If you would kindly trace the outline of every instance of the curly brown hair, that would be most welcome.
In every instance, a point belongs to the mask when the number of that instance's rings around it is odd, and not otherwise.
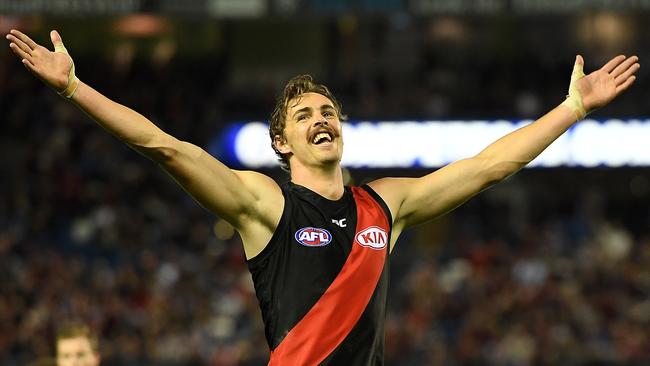
[[[277,156],[283,170],[290,171],[289,160],[287,156],[276,149],[274,143],[275,136],[285,139],[284,131],[286,123],[286,119],[289,107],[289,102],[303,94],[312,92],[320,94],[326,97],[332,102],[341,121],[347,120],[346,116],[342,114],[342,106],[325,85],[316,83],[310,75],[301,75],[291,78],[286,84],[282,94],[277,100],[276,105],[270,117],[269,133],[271,140],[271,145]]]

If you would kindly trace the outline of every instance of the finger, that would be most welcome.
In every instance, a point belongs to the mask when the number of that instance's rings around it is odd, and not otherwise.
[[[32,49],[25,43],[16,37],[10,34],[6,36],[6,38],[25,52],[31,54]],[[11,48],[11,43],[10,46]]]
[[[62,52],[67,53],[61,37],[57,31],[53,29],[50,33],[50,35],[51,41],[55,48],[55,52]]]
[[[611,73],[612,76],[616,78],[617,77],[622,74],[627,70],[629,69],[629,67],[638,61],[638,57],[634,56],[629,58],[628,58],[614,69]]]
[[[14,43],[10,43],[9,47],[11,48],[11,49],[19,58],[28,60],[32,63],[32,59],[31,55],[26,52]]]
[[[50,33],[50,37],[53,44],[62,43],[63,43],[62,39],[60,35],[57,30],[52,30]]]
[[[602,67],[601,70],[606,71],[604,72],[610,73],[617,66],[626,58],[624,55],[620,55],[616,57],[615,57]]]
[[[31,72],[36,73],[37,73],[36,66],[31,62],[29,60],[23,59],[22,61],[23,65],[31,71]]]
[[[33,40],[23,33],[17,30],[11,29],[10,33],[18,38],[28,45],[31,49],[35,49],[38,46]]]
[[[622,84],[616,87],[615,91],[616,93],[616,95],[618,95],[629,88],[634,82],[636,79],[635,75],[631,76]]]
[[[572,81],[574,81],[584,76],[584,71],[583,69],[584,65],[584,61],[583,59],[580,55],[576,55],[571,77]]]
[[[636,73],[639,69],[640,68],[640,64],[636,63],[632,65],[623,73],[615,78],[615,84],[618,85],[623,84],[628,78]]]

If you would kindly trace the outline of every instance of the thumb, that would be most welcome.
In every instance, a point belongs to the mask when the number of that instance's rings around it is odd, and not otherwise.
[[[56,30],[52,30],[50,33],[50,37],[53,44],[55,48],[55,52],[60,52],[67,53],[65,47],[64,47],[62,39],[60,35]]]
[[[575,60],[574,67],[572,73],[571,81],[574,82],[578,79],[584,76],[585,76],[583,69],[584,63],[584,61],[581,55],[577,55]]]
[[[578,120],[579,120],[585,117],[587,113],[584,106],[581,93],[577,86],[577,81],[586,75],[583,72],[584,59],[579,55],[576,55],[575,61],[571,77],[568,94],[567,98],[562,104],[571,109],[575,114]]]

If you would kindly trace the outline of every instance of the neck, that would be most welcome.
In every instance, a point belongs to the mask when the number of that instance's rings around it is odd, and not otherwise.
[[[293,183],[301,185],[313,191],[330,200],[339,200],[343,195],[344,191],[344,187],[342,175],[342,171],[339,164],[337,164],[331,168],[315,169],[309,169],[307,168],[291,170],[291,180]]]

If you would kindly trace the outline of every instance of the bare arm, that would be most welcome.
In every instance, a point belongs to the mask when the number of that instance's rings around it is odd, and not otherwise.
[[[69,94],[71,101],[104,128],[139,152],[157,163],[172,176],[189,193],[206,208],[226,219],[241,231],[245,241],[264,242],[264,236],[272,232],[281,214],[283,197],[279,189],[273,180],[258,173],[231,170],[215,159],[202,149],[190,143],[181,141],[164,132],[145,117],[131,109],[109,99],[89,86],[74,77],[74,64],[64,47],[60,35],[54,30],[50,35],[56,51],[52,52],[36,43],[23,33],[13,30],[7,36],[12,50],[32,73],[61,94]],[[257,228],[255,233],[245,232],[250,228]]]
[[[490,145],[474,157],[458,161],[420,178],[384,178],[370,184],[388,202],[395,218],[395,227],[399,230],[434,218],[456,207],[481,191],[515,173],[531,161],[586,113],[607,104],[631,85],[635,79],[634,73],[639,69],[638,58],[619,56],[613,59],[600,69],[586,76],[582,72],[583,59],[578,55],[570,88],[570,97],[563,103],[536,121],[501,138]]]
[[[198,146],[179,140],[164,132],[143,116],[129,108],[110,100],[81,81],[78,89],[72,99],[75,104],[103,127],[136,150],[157,163],[165,170],[189,193],[206,208],[224,218],[240,229],[252,219],[267,220],[270,227],[274,223],[272,218],[259,217],[258,212],[263,210],[263,198],[279,193],[277,186],[270,178],[255,172],[231,170]]]

